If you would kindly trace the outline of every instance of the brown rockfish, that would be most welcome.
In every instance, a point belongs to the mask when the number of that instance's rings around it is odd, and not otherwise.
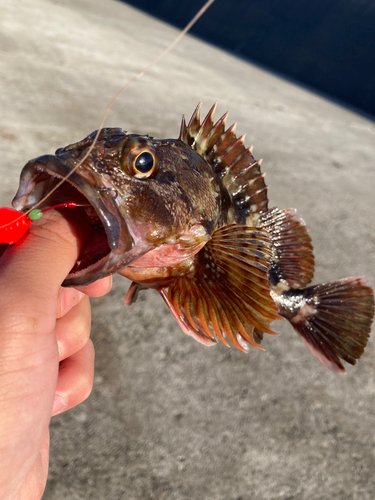
[[[236,137],[234,125],[225,130],[227,113],[214,124],[215,104],[201,123],[199,115],[200,103],[187,126],[183,117],[179,139],[161,140],[127,133],[119,128],[103,128],[93,149],[85,161],[49,199],[45,206],[66,201],[86,201],[85,219],[91,227],[91,235],[84,245],[79,259],[64,282],[65,286],[85,285],[107,275],[118,273],[133,281],[124,300],[127,305],[135,302],[139,289],[152,288],[159,292],[182,330],[203,344],[212,345],[219,339],[226,345],[230,342],[243,351],[250,344],[258,348],[264,332],[272,335],[271,322],[286,317],[316,358],[334,372],[345,373],[341,360],[354,365],[366,346],[374,313],[374,296],[367,277],[351,277],[314,286],[307,286],[314,276],[314,257],[310,236],[304,222],[295,209],[268,209],[267,187],[258,161],[254,159],[251,148],[244,147],[244,137]],[[44,155],[28,162],[22,171],[19,189],[13,201],[15,209],[25,211],[36,203],[76,166],[94,140],[95,131],[82,141],[57,150],[55,155]]]

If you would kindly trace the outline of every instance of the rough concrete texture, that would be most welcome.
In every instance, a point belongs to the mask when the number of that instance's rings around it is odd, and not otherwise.
[[[333,375],[313,358],[285,321],[276,326],[281,336],[265,338],[266,353],[252,349],[248,355],[221,345],[208,349],[183,334],[155,292],[144,292],[134,306],[125,309],[121,301],[129,283],[119,277],[108,297],[93,300],[92,336],[96,349],[96,376],[92,396],[81,406],[52,420],[51,467],[44,499],[219,500],[309,499],[372,500],[375,496],[375,439],[374,435],[375,347],[372,339],[357,367],[349,367],[347,376]],[[157,137],[177,137],[182,113],[190,115],[199,99],[204,101],[204,111],[218,99],[218,116],[228,109],[239,133],[247,132],[247,144],[253,144],[256,157],[263,157],[272,206],[297,207],[310,228],[316,252],[316,282],[365,273],[375,282],[374,193],[375,125],[371,121],[199,41],[188,37],[160,64],[128,90],[115,105],[106,124]],[[177,31],[121,3],[102,0],[2,0],[0,46],[1,92],[0,96],[1,204],[9,205],[17,185],[19,171],[28,159],[78,140],[97,128],[108,101],[126,80],[160,53],[175,36]]]

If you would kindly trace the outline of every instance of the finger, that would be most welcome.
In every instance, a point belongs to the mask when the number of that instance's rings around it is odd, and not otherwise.
[[[90,339],[85,346],[79,351],[70,357],[61,362],[59,372],[52,415],[56,415],[65,411],[83,402],[89,395],[92,389],[94,372],[94,348]]]
[[[21,241],[7,250],[0,260],[0,289],[7,291],[0,296],[1,319],[8,332],[12,335],[12,330],[17,331],[30,328],[30,318],[34,329],[34,339],[40,334],[53,331],[56,316],[54,312],[56,307],[58,291],[62,282],[72,268],[78,257],[81,244],[87,236],[82,228],[82,242],[78,234],[78,229],[73,222],[66,219],[59,213],[51,211],[46,213],[40,221],[35,221],[29,231]]]
[[[89,297],[85,296],[85,298],[61,318],[57,320],[56,325],[55,332],[59,353],[59,361],[61,361],[75,353],[85,346],[89,338],[91,322],[91,311]]]
[[[65,315],[68,311],[82,301],[86,296],[95,297],[99,297],[105,295],[111,290],[112,284],[112,277],[108,276],[86,286],[71,288],[61,287],[58,293],[57,312],[55,317],[60,318]]]
[[[56,314],[56,318],[61,318],[65,315],[74,307],[80,303],[87,296],[82,292],[74,288],[68,288],[60,287],[58,294]]]
[[[91,297],[100,297],[110,292],[112,285],[112,276],[108,276],[86,286],[76,287],[76,289]]]
[[[0,259],[0,387],[1,402],[0,421],[0,485],[6,485],[7,491],[11,491],[15,484],[22,484],[36,458],[45,437],[45,432],[48,427],[58,374],[58,350],[54,333],[56,318],[57,295],[61,284],[78,257],[81,243],[75,223],[66,221],[60,213],[46,213],[42,219],[33,223],[28,233],[19,243],[7,249]],[[87,237],[82,229],[83,240]]]

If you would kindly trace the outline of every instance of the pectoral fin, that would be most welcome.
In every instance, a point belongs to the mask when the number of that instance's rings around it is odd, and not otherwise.
[[[195,257],[191,272],[187,275],[176,279],[168,286],[159,291],[182,329],[202,343],[209,344],[215,343],[218,339],[228,346],[227,340],[244,352],[249,344],[260,348],[254,337],[254,328],[257,328],[256,339],[261,340],[260,332],[274,333],[270,328],[270,323],[277,319],[282,319],[278,314],[270,293],[268,274],[271,264],[271,246],[266,231],[241,225],[230,225],[217,230],[207,244]]]

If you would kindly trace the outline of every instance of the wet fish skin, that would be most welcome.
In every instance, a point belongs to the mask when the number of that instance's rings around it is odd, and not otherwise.
[[[100,186],[104,182],[106,187],[113,188],[118,192],[117,203],[119,209],[130,226],[136,225],[143,227],[142,237],[156,245],[172,241],[187,232],[192,223],[199,222],[211,233],[221,211],[220,186],[209,165],[187,145],[177,140],[156,140],[147,136],[129,135],[120,129],[103,129],[92,153],[79,170],[81,176],[85,175],[89,182],[95,182]],[[83,156],[95,136],[95,132],[89,135],[90,139],[57,150],[56,155],[72,169]],[[147,180],[135,177],[132,168],[132,162],[140,151],[150,151],[155,157],[157,168]],[[96,175],[92,181],[88,178],[94,171]]]
[[[151,137],[128,134],[120,129],[103,129],[90,155],[69,179],[67,188],[58,190],[53,199],[60,202],[82,195],[93,205],[87,211],[88,221],[93,227],[93,236],[84,249],[82,256],[65,281],[66,286],[84,285],[104,276],[117,272],[133,281],[125,298],[125,305],[135,302],[140,290],[152,287],[159,292],[183,331],[205,345],[213,345],[220,339],[226,346],[230,342],[244,351],[251,345],[259,348],[264,333],[273,334],[270,323],[277,319],[287,319],[315,357],[335,373],[346,373],[340,359],[354,364],[364,351],[369,335],[374,314],[374,295],[367,277],[353,277],[308,287],[314,275],[314,258],[311,238],[304,222],[295,209],[269,209],[266,185],[259,161],[254,160],[251,148],[244,147],[244,136],[237,138],[234,125],[226,129],[227,113],[214,124],[215,104],[201,123],[199,103],[188,125],[182,121],[179,139],[156,140]],[[16,209],[26,209],[51,188],[54,182],[77,165],[94,139],[95,131],[82,141],[57,150],[56,155],[47,155],[28,162],[21,176],[20,188],[13,202]]]

